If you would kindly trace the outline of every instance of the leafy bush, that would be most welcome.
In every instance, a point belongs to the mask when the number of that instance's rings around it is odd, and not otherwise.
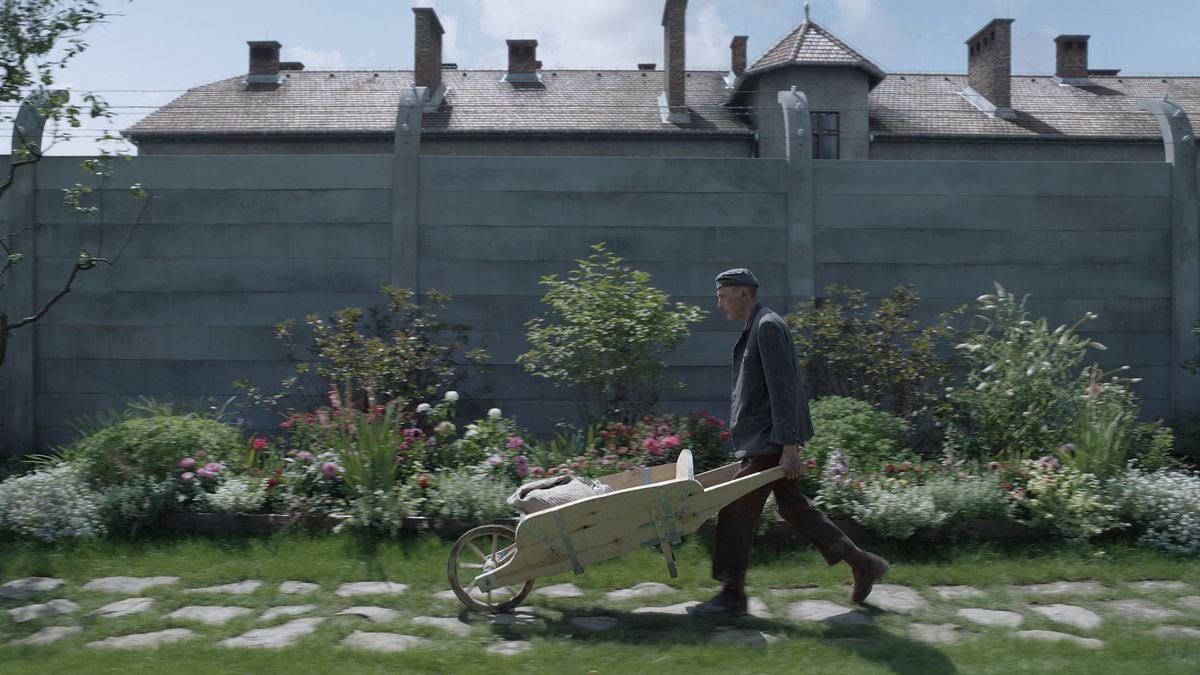
[[[978,519],[1012,520],[1013,504],[1008,494],[1002,489],[994,476],[944,472],[926,478],[926,485],[930,493],[936,510],[946,514],[945,525],[964,528]]]
[[[102,489],[102,510],[108,531],[113,532],[123,531],[133,535],[143,527],[151,524],[163,513],[171,510],[177,505],[178,483],[174,478],[156,478],[145,476],[122,483],[107,486]]]
[[[951,371],[951,364],[939,355],[939,346],[950,343],[956,331],[950,323],[963,309],[942,313],[933,324],[922,328],[910,317],[920,297],[912,286],[896,287],[887,297],[881,298],[875,311],[867,312],[867,295],[865,291],[830,285],[825,291],[827,297],[811,299],[785,318],[794,333],[798,357],[807,374],[807,380],[816,397],[836,396],[853,398],[871,403],[897,416],[913,421],[933,411],[939,400],[941,390]]]
[[[828,396],[812,402],[810,408],[815,434],[805,446],[805,454],[817,460],[823,466],[832,452],[841,451],[844,462],[855,472],[874,472],[890,460],[913,459],[902,447],[910,425],[904,420],[877,409],[869,403],[857,399],[835,396]]]
[[[1069,435],[1070,442],[1061,446],[1056,454],[1062,463],[1078,471],[1092,474],[1103,479],[1124,468],[1134,437],[1139,405],[1132,393],[1118,378],[1106,382],[1097,365],[1085,370],[1086,386],[1077,385],[1076,410],[1074,422]]]
[[[0,529],[51,543],[74,538],[91,538],[105,534],[103,511],[103,496],[89,485],[77,467],[63,463],[25,475],[11,478],[0,484]]]
[[[251,514],[259,512],[267,501],[267,491],[262,480],[244,476],[234,476],[226,479],[220,483],[212,493],[206,493],[204,497],[205,505],[215,512],[230,514]]]
[[[854,520],[860,524],[883,536],[898,539],[908,539],[919,529],[939,527],[945,522],[948,514],[939,510],[929,486],[917,483],[906,486],[898,486],[875,482],[864,486],[860,501],[852,506]]]
[[[428,302],[417,304],[410,289],[386,286],[381,289],[387,299],[386,309],[344,308],[327,320],[311,314],[305,320],[313,335],[307,360],[297,354],[295,322],[290,320],[276,325],[276,337],[284,347],[296,374],[284,380],[278,393],[270,395],[253,383],[241,380],[235,384],[246,390],[251,402],[276,409],[289,397],[300,397],[306,408],[312,400],[332,388],[345,394],[345,407],[365,409],[367,398],[376,399],[370,405],[398,402],[401,410],[411,412],[423,401],[439,398],[465,379],[467,367],[482,364],[488,357],[483,349],[469,349],[468,327],[444,323],[436,316],[452,297],[431,289],[426,295]]]
[[[1100,482],[1095,476],[1062,466],[1055,457],[1045,457],[1040,460],[1025,460],[1012,481],[1013,485],[1010,493],[1017,507],[1017,521],[1047,530],[1071,540],[1083,541],[1120,526],[1117,508],[1102,491]]]
[[[1140,531],[1138,542],[1163,551],[1188,555],[1200,554],[1200,477],[1193,473],[1172,470],[1145,471],[1132,466],[1127,474],[1112,479],[1109,484],[1120,510]]]
[[[1019,461],[1066,443],[1076,421],[1080,366],[1088,349],[1105,347],[1075,333],[1080,325],[1096,316],[1089,312],[1072,326],[1063,325],[1051,330],[1045,318],[1031,321],[1025,308],[1027,297],[1020,300],[997,284],[995,294],[979,296],[981,317],[987,326],[982,332],[968,336],[957,348],[962,354],[966,368],[958,386],[947,395],[951,405],[944,416],[949,443],[970,459]]]
[[[517,486],[505,480],[493,478],[473,467],[454,470],[445,470],[434,474],[424,494],[422,509],[424,515],[474,522],[485,522],[499,518],[513,517],[517,515],[513,508],[505,502]]]
[[[542,302],[549,307],[543,315],[527,322],[527,338],[533,348],[517,358],[528,373],[576,390],[580,415],[586,428],[600,418],[630,423],[653,410],[661,389],[668,384],[664,359],[690,335],[689,325],[700,321],[706,313],[698,307],[681,303],[669,304],[667,294],[651,285],[649,274],[621,265],[622,260],[600,243],[592,246],[593,254],[576,262],[578,266],[563,279],[551,274],[539,282],[548,289]]]
[[[119,485],[143,478],[162,479],[175,475],[180,458],[191,456],[210,461],[227,462],[239,458],[244,450],[240,429],[196,413],[178,413],[159,404],[131,404],[124,418],[96,429],[58,452],[63,460],[78,467],[89,481],[98,486]]]

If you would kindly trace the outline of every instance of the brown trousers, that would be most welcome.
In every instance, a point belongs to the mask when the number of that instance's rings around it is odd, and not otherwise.
[[[857,550],[857,546],[821,511],[813,507],[802,492],[800,479],[782,479],[761,487],[735,500],[719,511],[717,518],[712,567],[712,578],[725,583],[742,583],[749,565],[755,532],[768,495],[774,491],[779,512],[785,520],[813,545],[829,565],[839,563]],[[740,477],[778,466],[781,455],[777,453],[744,458],[735,477]]]

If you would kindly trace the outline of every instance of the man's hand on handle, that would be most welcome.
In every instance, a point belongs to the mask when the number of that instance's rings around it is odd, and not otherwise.
[[[784,470],[786,478],[791,479],[798,478],[806,473],[810,467],[801,459],[799,450],[804,446],[791,443],[790,445],[784,445],[782,455],[780,461],[780,465]]]

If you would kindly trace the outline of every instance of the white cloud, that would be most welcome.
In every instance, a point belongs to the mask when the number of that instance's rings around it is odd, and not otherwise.
[[[346,60],[339,50],[320,50],[303,47],[285,47],[284,51],[286,55],[283,60],[302,62],[307,70],[347,70]]]
[[[694,11],[690,6],[687,26],[686,57],[688,68],[699,70],[726,70],[730,67],[729,44],[733,34],[719,16],[716,6],[711,2]]]

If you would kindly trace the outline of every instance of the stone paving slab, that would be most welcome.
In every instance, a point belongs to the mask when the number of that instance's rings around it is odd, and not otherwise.
[[[45,617],[72,613],[77,611],[81,608],[77,603],[64,599],[55,599],[47,602],[24,606],[8,610],[11,620],[15,623],[21,623]]]
[[[609,630],[617,626],[621,623],[618,618],[609,616],[587,616],[583,617],[574,617],[569,619],[568,623],[573,626],[589,631],[598,632]]]
[[[610,591],[605,594],[605,599],[610,602],[627,600],[671,593],[675,592],[678,590],[668,585],[656,582],[644,582],[630,588]]]
[[[532,643],[528,641],[502,641],[489,646],[485,649],[488,653],[500,655],[515,655],[526,651],[532,648]]]
[[[717,627],[710,637],[710,642],[722,644],[731,644],[764,647],[778,641],[778,637],[765,632],[745,628],[725,626]]]
[[[430,640],[421,637],[389,633],[376,633],[356,631],[342,640],[341,645],[350,647],[379,652],[402,652],[414,647],[418,647],[431,644]]]
[[[551,598],[570,598],[583,597],[585,594],[579,587],[571,583],[563,583],[534,589],[531,594]],[[451,591],[452,596],[453,598],[453,591]]]
[[[1119,615],[1124,618],[1157,621],[1180,616],[1181,612],[1146,600],[1127,599],[1107,601],[1100,604],[1108,611]]]
[[[909,634],[913,639],[927,644],[942,645],[956,644],[964,640],[969,634],[959,626],[951,623],[937,624],[926,624],[917,622],[909,625]]]
[[[1098,627],[1102,622],[1101,617],[1088,609],[1072,605],[1060,604],[1052,604],[1050,605],[1034,605],[1028,606],[1031,610],[1051,620],[1078,628],[1088,630]]]
[[[350,615],[365,618],[374,623],[387,623],[392,621],[399,617],[400,613],[393,609],[374,606],[355,606],[336,612],[336,615]]]
[[[871,619],[866,613],[846,607],[836,603],[818,600],[809,600],[791,604],[788,608],[788,618],[797,621],[818,621],[841,625],[862,625],[869,624]]]
[[[220,646],[234,648],[240,647],[257,648],[282,648],[292,644],[304,636],[313,633],[325,619],[320,617],[313,617],[294,620],[274,627],[251,630],[241,635],[226,639],[218,643]]]
[[[465,636],[470,634],[472,630],[471,626],[457,619],[451,618],[423,616],[417,616],[410,621],[415,625],[423,625],[432,626],[455,634],[461,636]]]
[[[110,603],[99,608],[90,613],[91,614],[109,618],[115,618],[142,613],[151,609],[155,603],[154,598],[138,597],[133,597]]]
[[[53,643],[63,639],[83,633],[83,626],[73,625],[71,626],[53,626],[44,628],[22,639],[13,641],[11,644],[16,645],[39,646]]]
[[[250,614],[252,610],[246,607],[228,606],[185,606],[165,615],[169,619],[200,622],[209,625],[222,625],[233,619]]]
[[[131,577],[127,576],[115,576],[94,579],[83,586],[83,590],[127,593],[138,594],[149,588],[177,584],[180,579],[176,576]]]
[[[1018,631],[1011,634],[1015,637],[1047,641],[1059,642],[1064,641],[1076,644],[1085,647],[1095,649],[1101,648],[1105,645],[1102,640],[1091,638],[1085,638],[1060,632],[1041,630],[1029,630],[1027,631]]]
[[[259,620],[262,621],[270,620],[282,616],[294,616],[307,613],[317,608],[315,604],[298,605],[279,606],[268,608],[260,615]]]
[[[488,615],[484,622],[489,624],[509,626],[514,625],[545,625],[545,620],[537,615],[529,608],[519,608],[514,611]]]
[[[195,634],[191,629],[174,628],[160,631],[106,638],[102,640],[87,643],[87,647],[100,648],[148,648],[183,640],[194,636]]]
[[[688,615],[691,607],[700,604],[700,602],[693,600],[666,606],[653,606],[641,607],[631,610],[635,614],[653,614],[676,615]]]
[[[1015,612],[1000,610],[993,610],[978,608],[964,608],[957,611],[958,616],[978,624],[990,626],[1013,627],[1019,626],[1024,620],[1023,615]]]
[[[38,594],[54,590],[65,583],[63,580],[46,577],[27,577],[10,581],[0,586],[0,599],[25,600]]]
[[[748,599],[748,606],[747,610],[749,615],[761,619],[770,619],[774,617],[765,601],[757,597],[752,597]]]
[[[985,592],[975,587],[963,585],[952,585],[950,586],[933,586],[929,588],[942,599],[947,600],[970,599],[985,596]]]
[[[247,580],[239,582],[199,588],[183,589],[187,593],[218,593],[236,595],[244,595],[252,593],[262,586],[263,582],[258,580]]]
[[[1185,596],[1175,600],[1178,605],[1191,610],[1200,610],[1200,596]]]
[[[1146,581],[1133,582],[1126,584],[1131,588],[1145,592],[1168,591],[1183,591],[1189,589],[1190,585],[1181,581],[1175,580],[1144,580]]]
[[[1191,627],[1167,625],[1156,627],[1152,632],[1155,636],[1171,638],[1187,638],[1196,640],[1200,640],[1200,629]]]
[[[929,609],[929,603],[921,597],[917,591],[909,587],[891,584],[876,584],[866,602],[871,605],[890,612],[909,614]]]
[[[320,584],[308,582],[296,581],[285,581],[280,583],[278,591],[285,594],[305,594],[315,592],[320,589]]]
[[[1103,593],[1108,589],[1102,584],[1090,581],[1080,582],[1059,581],[1053,583],[1011,586],[1009,591],[1017,593],[1027,593],[1041,595],[1075,594],[1084,595],[1098,595]]]
[[[349,582],[341,585],[334,594],[339,597],[349,597],[367,595],[397,595],[405,593],[408,589],[408,585],[390,582]]]

